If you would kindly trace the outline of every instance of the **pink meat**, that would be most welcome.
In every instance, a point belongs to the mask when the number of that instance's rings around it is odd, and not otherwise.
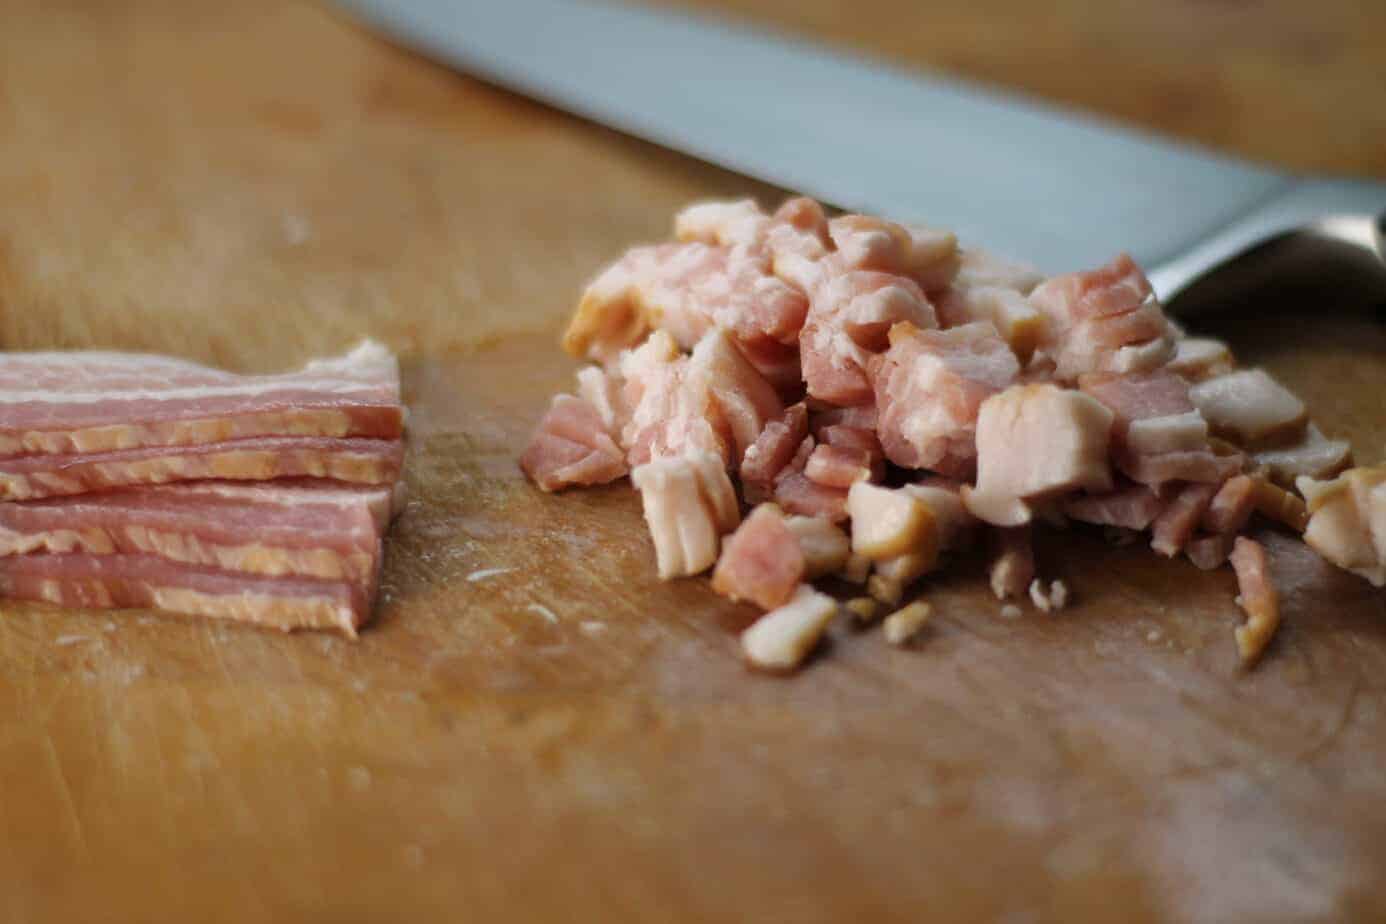
[[[847,516],[846,509],[847,490],[818,484],[807,477],[803,472],[790,469],[783,473],[775,482],[773,496],[776,503],[789,513],[810,516],[823,516],[834,522],[845,520]]]
[[[312,438],[266,438],[187,446],[162,447],[72,455],[27,456],[0,461],[0,500],[26,500],[137,485],[205,479],[257,480],[307,476],[360,484],[391,484],[398,478],[403,460],[403,444],[400,440]]]
[[[250,482],[202,481],[146,487],[142,489],[170,497],[209,497],[255,504],[266,504],[289,508],[333,508],[353,510],[364,507],[374,522],[377,530],[383,534],[393,518],[401,512],[404,498],[403,483],[398,482],[392,486],[361,486],[313,478],[296,478],[260,483]]]
[[[1216,485],[1195,483],[1184,486],[1172,499],[1152,524],[1152,548],[1161,555],[1172,557],[1178,554],[1189,540],[1206,512],[1217,490]]]
[[[676,355],[670,357],[652,350],[653,355],[641,355],[643,351],[656,345],[656,338],[664,336],[660,331],[638,350],[627,355],[631,361],[622,363],[626,403],[633,411],[622,432],[621,444],[627,449],[626,462],[632,469],[653,459],[684,456],[694,453],[708,453],[720,456],[726,464],[731,461],[733,449],[731,432],[717,405],[706,376],[692,369],[689,357]]]
[[[888,348],[890,327],[904,321],[920,329],[937,327],[933,307],[917,284],[903,277],[873,271],[850,271],[828,278],[813,290],[809,314],[799,339],[803,377],[810,397],[839,406],[858,406],[872,403],[872,388],[867,369],[873,357]]]
[[[873,466],[884,460],[884,450],[874,429],[837,424],[816,427],[814,432],[818,442],[841,449],[864,453]]]
[[[825,427],[840,425],[860,429],[875,431],[877,427],[877,411],[873,404],[858,406],[846,407],[816,406],[812,408],[810,426],[815,435]]]
[[[732,465],[739,465],[746,451],[757,439],[767,423],[779,417],[784,408],[775,390],[737,350],[730,335],[724,331],[715,330],[708,333],[695,347],[689,362],[687,388],[704,388],[709,392],[722,426],[730,440]]]
[[[846,509],[847,489],[816,483],[805,474],[808,463],[817,447],[813,436],[805,436],[788,464],[776,475],[773,486],[772,497],[779,506],[790,513],[808,516],[822,516],[836,522],[846,519],[847,515]]]
[[[1165,507],[1157,495],[1144,485],[1131,485],[1109,493],[1076,496],[1066,501],[1063,506],[1063,514],[1074,520],[1098,525],[1113,526],[1135,530],[1145,530]]]
[[[1030,295],[1032,303],[1049,315],[1062,331],[1087,319],[1115,316],[1134,311],[1153,295],[1153,289],[1141,269],[1129,255],[1122,253],[1106,266],[1091,271],[1071,273],[1054,277],[1040,284]]]
[[[1117,457],[1117,467],[1134,481],[1160,489],[1166,484],[1173,481],[1189,481],[1219,484],[1242,470],[1245,460],[1241,455],[1218,456],[1209,450],[1180,451],[1130,457],[1123,454]]]
[[[388,516],[391,490],[387,487],[321,486],[311,483],[224,484],[214,482],[140,487],[74,497],[0,504],[0,557],[31,553],[146,554],[181,563],[270,576],[291,575],[370,583],[378,569],[380,540]]]
[[[1094,270],[1055,277],[1038,286],[1030,295],[1030,303],[1048,317],[1039,345],[1056,361],[1055,376],[1062,381],[1072,381],[1082,374],[1099,371],[1122,372],[1148,371],[1159,367],[1174,357],[1174,342],[1169,325],[1145,275],[1129,256],[1122,254],[1107,266]]]
[[[285,631],[300,629],[334,629],[352,638],[369,617],[374,587],[351,582],[296,578],[253,576],[172,563],[164,558],[144,555],[97,555],[76,553],[51,555],[25,555],[0,558],[0,597],[47,602],[66,607],[99,608],[150,608],[171,612],[220,618],[256,624]]]
[[[979,406],[987,398],[1011,384],[1019,374],[1019,364],[1010,349],[989,324],[974,323],[943,331],[921,330],[905,323],[890,330],[890,348],[873,365],[879,437],[889,460],[904,467],[929,469],[951,477],[969,478],[976,460],[975,432]]]
[[[799,448],[808,435],[808,413],[804,404],[800,403],[787,408],[779,418],[768,423],[743,457],[740,469],[740,476],[743,483],[760,485],[767,489],[772,485],[776,476],[790,464]]]
[[[1176,374],[1162,370],[1144,374],[1120,375],[1108,373],[1097,373],[1082,376],[1079,380],[1079,388],[1107,406],[1114,414],[1113,438],[1117,446],[1123,445],[1127,431],[1133,421],[1185,414],[1196,409],[1189,396],[1189,383]]]
[[[956,240],[952,234],[920,228],[911,228],[875,217],[858,214],[849,214],[832,219],[828,224],[829,234],[837,250],[836,261],[845,268],[869,270],[907,278],[929,293],[946,289],[956,276],[960,263]]]
[[[556,395],[520,460],[520,466],[527,476],[547,493],[575,485],[603,484],[624,477],[628,472],[623,453],[610,436],[598,411],[587,401],[564,394]]]
[[[806,565],[798,540],[785,523],[782,514],[771,505],[761,505],[724,542],[712,579],[713,591],[733,599],[749,601],[766,610],[774,609],[788,601],[804,577]]]
[[[871,454],[865,449],[837,446],[821,443],[815,447],[805,466],[804,473],[808,479],[822,486],[837,488],[848,488],[857,481],[871,481],[880,479],[879,472],[874,468]]]
[[[193,445],[263,437],[296,436],[397,438],[403,429],[397,362],[381,345],[368,342],[342,357],[311,362],[298,372],[276,375],[239,375],[172,358],[147,355],[98,352],[40,353],[0,353],[0,457],[33,454],[66,456],[152,447]]]
[[[1202,521],[1203,529],[1215,534],[1227,534],[1240,532],[1256,508],[1258,493],[1256,480],[1246,475],[1237,475],[1224,482],[1212,500]]]
[[[1127,446],[1127,436],[1133,422],[1171,419],[1192,413],[1196,410],[1189,396],[1189,383],[1181,377],[1164,369],[1149,373],[1120,375],[1107,373],[1086,374],[1079,378],[1079,388],[1108,407],[1114,414],[1113,438],[1115,463],[1120,470],[1134,481],[1157,487],[1173,480],[1220,483],[1243,468],[1244,459],[1238,455],[1218,456],[1209,447],[1205,437],[1199,437],[1203,445],[1198,448],[1156,453],[1136,453]]]
[[[771,273],[770,256],[757,250],[692,242],[636,248],[602,274],[589,287],[565,338],[565,346],[575,354],[608,361],[622,347],[631,346],[650,326],[668,332],[683,349],[692,349],[710,330],[719,329],[729,333],[752,364],[778,386],[792,386],[788,377],[798,372],[785,351],[796,344],[809,306],[804,294]]]

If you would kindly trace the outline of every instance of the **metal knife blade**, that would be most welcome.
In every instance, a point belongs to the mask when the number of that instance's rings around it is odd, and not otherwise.
[[[822,46],[715,19],[591,0],[345,0],[343,5],[411,46],[500,85],[633,135],[836,205],[954,230],[961,238],[1057,271],[1104,262],[1119,245],[1150,267],[1212,258],[1255,236],[1323,211],[1386,208],[1386,185],[1357,181],[1305,180],[1102,121],[1091,116],[935,75],[910,72]]]

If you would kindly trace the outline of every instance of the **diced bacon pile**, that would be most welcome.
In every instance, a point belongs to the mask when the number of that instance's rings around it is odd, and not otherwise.
[[[105,352],[0,353],[0,596],[78,607],[140,607],[243,621],[281,629],[324,628],[352,636],[370,618],[386,534],[400,484],[404,418],[396,359],[380,345],[368,342],[342,357],[311,362],[298,372],[263,376],[237,375],[170,358]],[[581,456],[570,462],[569,471],[588,472]],[[589,430],[581,425],[565,432],[580,441]]]
[[[912,587],[983,533],[990,533],[990,585],[1010,616],[1027,601],[1043,613],[1062,609],[1071,597],[1068,584],[1037,575],[1032,532],[1040,525],[1090,524],[1123,543],[1147,533],[1154,552],[1205,568],[1235,567],[1248,620],[1235,636],[1244,664],[1259,658],[1280,620],[1267,552],[1242,534],[1252,526],[1279,525],[1301,534],[1328,559],[1379,584],[1386,582],[1386,469],[1352,469],[1349,444],[1329,439],[1310,422],[1303,403],[1261,369],[1239,369],[1225,343],[1188,336],[1167,318],[1143,270],[1124,253],[1104,267],[1047,278],[1029,267],[959,243],[948,233],[853,214],[832,218],[814,201],[797,197],[769,215],[751,201],[699,203],[675,219],[676,242],[636,248],[592,281],[562,342],[570,354],[596,363],[581,370],[576,394],[556,397],[520,464],[543,491],[615,481],[628,473],[641,494],[661,577],[694,575],[714,566],[713,590],[769,612],[742,636],[746,656],[755,665],[779,670],[797,665],[825,630],[836,605],[811,583],[826,576],[866,587],[846,605],[861,622],[893,609],[891,640],[910,638],[927,617],[928,605],[902,604]]]

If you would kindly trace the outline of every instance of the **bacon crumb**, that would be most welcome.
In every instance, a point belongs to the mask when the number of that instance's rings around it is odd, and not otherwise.
[[[1230,558],[1237,576],[1240,593],[1236,602],[1247,613],[1247,621],[1235,630],[1236,643],[1243,665],[1249,667],[1259,658],[1278,628],[1280,618],[1277,591],[1269,579],[1267,558],[1264,547],[1259,543],[1243,536],[1236,539]]]
[[[741,645],[748,662],[756,667],[771,671],[788,671],[798,666],[823,635],[837,610],[837,603],[833,598],[818,592],[808,585],[800,585],[790,601],[762,616],[741,634]]]
[[[868,623],[874,621],[879,614],[880,602],[870,597],[858,597],[847,600],[845,607],[859,623]]]
[[[883,624],[883,633],[887,642],[892,645],[899,647],[905,646],[921,631],[931,618],[933,608],[925,601],[916,601],[888,615]]]

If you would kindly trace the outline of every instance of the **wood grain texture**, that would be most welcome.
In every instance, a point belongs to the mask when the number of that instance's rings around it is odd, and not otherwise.
[[[0,607],[0,921],[763,920],[1338,920],[1386,915],[1386,598],[1287,540],[1271,543],[1288,613],[1281,636],[1255,673],[1235,670],[1233,579],[1076,536],[1047,536],[1039,551],[1046,571],[1075,587],[1079,604],[1061,616],[1000,620],[973,560],[930,587],[936,621],[911,650],[841,626],[807,671],[789,680],[750,676],[737,660],[736,632],[755,614],[714,597],[701,580],[657,583],[636,497],[622,485],[550,498],[523,482],[513,460],[550,392],[568,385],[573,368],[553,343],[582,280],[632,242],[665,236],[672,211],[691,197],[775,192],[498,92],[395,50],[322,8],[264,0],[243,4],[3,0],[0,14],[0,343],[8,348],[115,347],[164,351],[247,370],[283,368],[372,334],[402,352],[411,406],[410,504],[392,534],[378,621],[356,644],[160,617]],[[930,4],[928,20],[910,4],[766,4],[748,13],[892,54],[1091,104],[1116,115],[1302,166],[1381,172],[1386,129],[1344,86],[1380,81],[1364,48],[1380,14],[1344,0],[1295,19],[1288,4]],[[1327,430],[1351,434],[1365,459],[1382,457],[1386,335],[1379,326],[1269,322],[1226,332],[1305,395]],[[1236,76],[1194,93],[1208,67],[1188,43],[1206,30],[1227,40]],[[1294,99],[1302,139],[1260,101]],[[1279,56],[1318,35],[1313,68]]]

